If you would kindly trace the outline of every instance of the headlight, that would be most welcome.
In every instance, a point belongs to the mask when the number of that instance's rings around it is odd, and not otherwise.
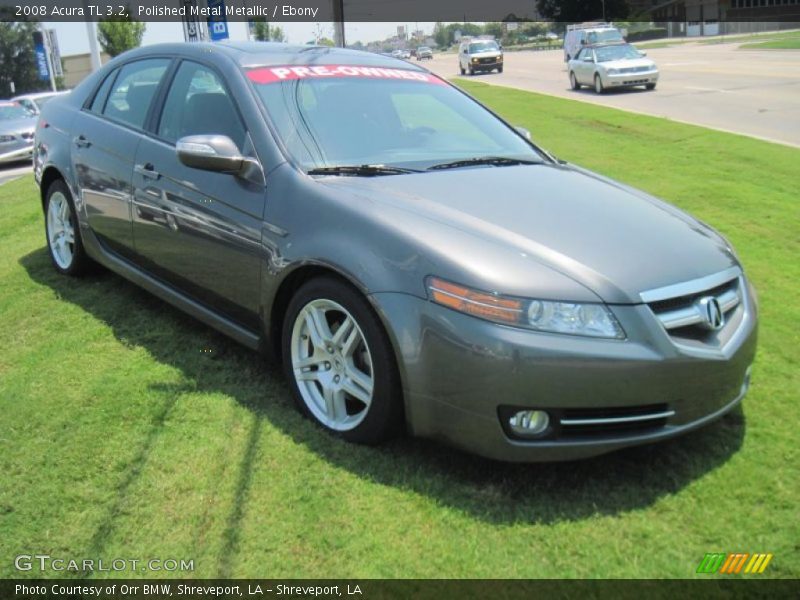
[[[607,74],[612,75],[618,74],[619,73],[619,69],[614,68],[610,68],[606,70]]]
[[[477,58],[472,58],[472,62],[477,63],[479,62],[479,59]]]
[[[10,142],[16,140],[15,136],[11,135],[0,135],[0,143]]]
[[[544,332],[568,334],[603,338],[624,339],[625,333],[613,314],[605,305],[597,303],[577,303],[518,298],[480,291],[434,277],[428,277],[427,286],[431,299],[437,303],[463,313],[498,323]]]

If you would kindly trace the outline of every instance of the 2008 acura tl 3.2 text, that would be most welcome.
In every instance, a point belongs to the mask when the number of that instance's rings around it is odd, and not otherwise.
[[[253,44],[157,45],[122,55],[85,80],[69,95],[46,104],[36,132],[35,162],[53,265],[62,273],[76,276],[96,261],[250,347],[271,351],[282,361],[299,408],[320,425],[350,441],[374,444],[403,429],[498,459],[518,461],[577,458],[674,436],[712,421],[736,405],[746,392],[756,345],[756,301],[732,248],[713,228],[642,192],[555,159],[472,98],[421,68],[383,56],[317,47]]]

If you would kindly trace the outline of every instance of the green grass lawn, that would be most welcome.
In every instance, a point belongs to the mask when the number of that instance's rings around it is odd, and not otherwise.
[[[761,296],[760,346],[751,391],[740,412],[685,438],[576,463],[515,465],[492,463],[422,440],[402,439],[380,448],[356,447],[333,439],[296,414],[281,376],[261,359],[108,272],[77,281],[56,275],[48,261],[37,193],[29,176],[0,188],[0,577],[14,577],[13,557],[24,552],[70,557],[194,559],[196,577],[603,577],[692,577],[705,552],[772,552],[775,556],[763,577],[800,577],[799,463],[800,307],[796,296],[800,277],[800,210],[798,204],[800,151],[743,137],[582,103],[465,81],[462,85],[514,123],[531,129],[536,140],[559,156],[650,191],[694,213],[730,237]]]
[[[756,43],[743,44],[740,48],[747,49],[800,49],[800,33],[794,33],[793,35]]]

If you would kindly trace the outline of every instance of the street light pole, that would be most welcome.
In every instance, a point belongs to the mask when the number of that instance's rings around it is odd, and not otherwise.
[[[346,43],[345,38],[344,15],[344,0],[332,0],[333,15],[334,21],[333,25],[334,29],[334,42],[337,47],[345,47]]]

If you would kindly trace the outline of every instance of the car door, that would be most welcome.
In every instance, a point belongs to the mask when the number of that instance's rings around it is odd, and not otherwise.
[[[215,134],[230,137],[243,154],[257,159],[245,122],[221,75],[212,67],[184,59],[177,68],[164,98],[159,118],[154,121],[151,135],[143,140],[137,149],[133,176],[134,200],[133,229],[137,260],[142,267],[190,297],[246,326],[255,326],[258,322],[261,253],[261,227],[265,198],[265,184],[231,174],[190,168],[179,161],[176,151],[176,141],[185,136]]]
[[[132,175],[133,161],[152,102],[171,61],[165,57],[131,62],[111,72],[73,121],[72,160],[77,185],[91,229],[106,247],[126,257],[132,257],[133,243],[131,224]]]
[[[582,84],[593,84],[593,72],[594,70],[593,53],[592,49],[588,48],[584,48],[577,54],[574,70],[578,82]],[[593,59],[588,62],[587,59]]]

